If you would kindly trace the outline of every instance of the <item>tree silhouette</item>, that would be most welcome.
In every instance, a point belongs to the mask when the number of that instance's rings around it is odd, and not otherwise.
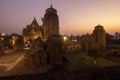
[[[47,47],[48,53],[50,56],[50,63],[54,63],[59,60],[60,60],[61,57],[63,52],[63,41],[61,36],[59,35],[54,35],[50,37],[49,37],[47,41]]]
[[[16,42],[15,45],[16,50],[22,50],[23,48],[24,41],[23,43],[23,37],[19,36],[21,37],[18,37]]]

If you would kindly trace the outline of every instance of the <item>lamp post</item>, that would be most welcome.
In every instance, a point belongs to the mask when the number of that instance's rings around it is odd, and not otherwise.
[[[5,34],[4,33],[0,33],[0,45],[1,51],[0,49],[2,56],[4,53],[4,40]]]
[[[67,38],[65,35],[63,38],[64,42],[68,39]]]
[[[12,45],[14,48],[15,42],[15,36],[12,36]]]
[[[2,44],[2,48],[4,49],[4,45],[5,39],[4,41],[6,34],[2,33],[1,34],[2,38],[1,36]],[[4,51],[5,50],[3,50],[3,51]]]
[[[4,52],[4,39],[5,38],[1,37],[1,53],[3,56]]]
[[[67,36],[63,36],[64,46],[65,54],[66,52],[66,48],[67,50],[66,44],[67,38],[68,40]]]

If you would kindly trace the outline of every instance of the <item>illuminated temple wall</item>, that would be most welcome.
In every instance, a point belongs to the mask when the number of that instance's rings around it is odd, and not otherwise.
[[[24,43],[28,41],[28,40],[32,40],[33,41],[39,37],[42,39],[43,39],[42,33],[43,34],[41,30],[41,25],[40,27],[36,20],[35,17],[33,21],[30,25],[25,26],[27,27],[23,29],[23,35]]]

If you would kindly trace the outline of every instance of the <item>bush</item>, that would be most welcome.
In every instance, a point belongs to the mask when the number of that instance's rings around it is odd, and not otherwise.
[[[89,49],[88,51],[88,55],[94,58],[97,58],[101,56],[101,55],[97,49]]]

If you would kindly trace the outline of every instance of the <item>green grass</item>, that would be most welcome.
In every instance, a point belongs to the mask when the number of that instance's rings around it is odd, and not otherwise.
[[[49,64],[49,65],[44,66],[43,70],[46,71],[50,70],[52,66],[52,65]]]
[[[100,67],[106,67],[111,66],[120,65],[119,63],[112,61],[102,58],[99,58],[95,61],[97,61],[97,66]]]
[[[68,62],[69,68],[70,70],[74,70],[88,68],[101,67],[106,67],[111,66],[120,65],[119,63],[108,60],[101,57],[96,59],[93,58],[87,55],[83,54],[68,54],[64,56],[68,59],[69,63]],[[97,63],[95,65],[93,62],[95,59]]]

